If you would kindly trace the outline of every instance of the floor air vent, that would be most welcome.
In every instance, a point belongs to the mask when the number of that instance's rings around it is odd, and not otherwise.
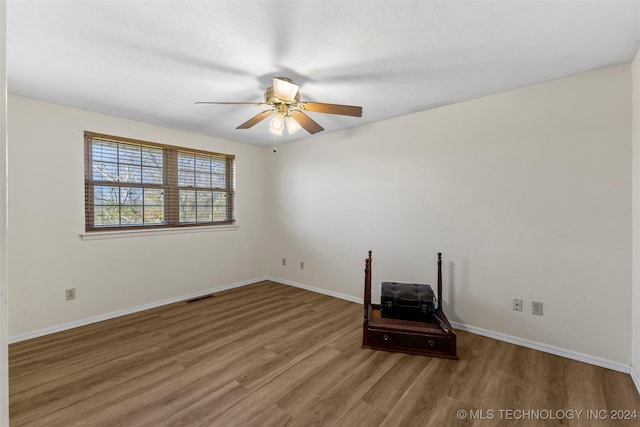
[[[184,301],[188,304],[189,304],[207,299],[212,298],[215,296],[211,294],[207,294],[209,295],[206,295],[198,297]]]

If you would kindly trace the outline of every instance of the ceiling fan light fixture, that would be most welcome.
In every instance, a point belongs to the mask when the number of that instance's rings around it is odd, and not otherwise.
[[[284,114],[280,112],[278,112],[270,122],[269,131],[271,133],[275,135],[281,136],[282,135],[285,124]]]
[[[285,119],[287,130],[289,134],[289,135],[293,135],[301,129],[301,125],[292,117],[288,116]]]

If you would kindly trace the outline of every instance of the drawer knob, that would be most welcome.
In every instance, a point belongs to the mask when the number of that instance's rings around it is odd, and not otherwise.
[[[434,347],[435,345],[435,341],[433,340],[428,340],[427,343],[429,347]]]
[[[390,338],[389,337],[389,336],[385,334],[383,337],[383,340],[387,342],[388,342]]]

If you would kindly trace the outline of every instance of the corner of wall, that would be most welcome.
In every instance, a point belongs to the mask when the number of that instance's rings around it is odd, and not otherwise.
[[[637,371],[637,367],[632,366],[630,374],[635,386],[636,386],[637,391],[640,393],[640,377]]]
[[[8,408],[9,410],[8,373],[8,284],[7,265],[8,261],[7,246],[7,194],[6,190],[7,178],[7,130],[6,116],[7,112],[6,105],[7,101],[6,66],[6,14],[7,6],[6,2],[0,2],[0,134],[0,218],[4,218],[0,224],[0,426],[9,426]]]
[[[636,387],[640,393],[640,50],[638,50],[632,63],[632,157],[632,279],[632,353],[631,358],[632,362],[631,375]]]

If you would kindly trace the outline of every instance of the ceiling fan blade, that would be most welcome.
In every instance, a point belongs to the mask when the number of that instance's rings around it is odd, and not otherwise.
[[[215,102],[201,101],[197,101],[199,102],[195,102],[195,104],[212,104],[233,105],[249,105],[260,106],[269,105],[263,102]]]
[[[284,101],[294,101],[294,100],[299,88],[299,86],[293,83],[288,79],[273,77],[273,87],[274,95],[278,98]]]
[[[290,110],[289,116],[296,120],[300,125],[304,129],[311,134],[314,134],[324,130],[325,129],[303,112],[298,110]]]
[[[274,111],[273,109],[269,109],[262,112],[256,115],[240,125],[235,129],[248,129],[250,128],[259,122],[263,120],[272,114]]]
[[[312,102],[301,102],[297,105],[304,110],[313,112],[333,114],[350,116],[357,117],[362,117],[362,107],[358,106],[343,105]]]

